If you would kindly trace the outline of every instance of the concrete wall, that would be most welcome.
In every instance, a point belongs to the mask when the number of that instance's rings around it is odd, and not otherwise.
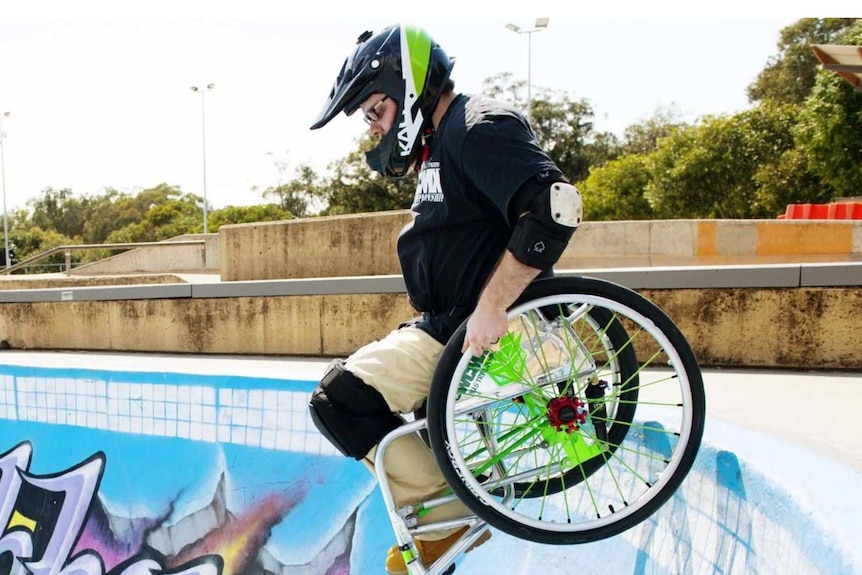
[[[679,326],[694,349],[703,366],[721,366],[820,369],[862,369],[862,287],[852,288],[642,290],[644,295],[659,305]]]
[[[7,302],[0,304],[0,339],[15,349],[61,349],[263,355],[344,356],[366,343],[380,337],[414,314],[403,293],[369,293],[280,296],[66,301]],[[862,321],[862,287],[642,289],[641,293],[656,302],[675,320],[692,345],[702,365],[816,369],[862,370]]]
[[[72,270],[71,275],[82,276],[153,273],[219,273],[219,234],[189,234],[170,239],[162,243],[169,244],[176,241],[195,240],[205,240],[204,248],[198,245],[180,245],[168,247],[144,247],[133,249],[106,259],[82,265]]]
[[[13,303],[0,304],[0,337],[16,349],[62,349],[226,354],[331,356],[344,354],[387,332],[412,315],[404,294],[366,294],[356,295],[213,298],[209,299],[171,299]]]
[[[648,266],[709,265],[862,260],[862,222],[831,221],[727,220],[657,220],[659,221],[588,222],[579,230],[561,259],[558,268]]]
[[[395,211],[366,214],[223,226],[219,230],[221,243],[220,260],[221,280],[226,281],[262,279],[278,279],[400,274],[396,251],[397,233],[411,220],[409,211]]]
[[[217,234],[183,235],[175,240],[206,239],[205,264],[199,246],[178,246],[170,248],[140,248],[97,262],[75,268],[71,274],[79,277],[106,275],[154,273],[219,273],[222,281],[388,275],[401,273],[395,249],[398,233],[412,219],[409,210],[222,226]],[[733,264],[839,261],[862,261],[862,221],[748,220],[659,220],[654,221],[588,222],[582,225],[557,265],[558,269],[606,268],[640,266],[718,265]]]
[[[836,261],[862,261],[862,221],[738,220],[660,220],[656,221],[587,222],[582,225],[557,265],[558,270],[603,267],[702,265]],[[409,210],[370,214],[224,226],[219,231],[221,242],[221,279],[225,281],[399,274],[400,269],[395,252],[397,234],[410,220]]]
[[[345,355],[365,343],[379,337],[414,315],[400,286],[386,278],[401,280],[394,246],[398,232],[411,219],[407,210],[372,214],[225,226],[220,229],[218,250],[222,282],[205,286],[187,285],[167,286],[156,296],[130,291],[116,298],[109,289],[95,287],[99,280],[81,279],[93,287],[66,290],[36,290],[37,284],[15,285],[0,296],[0,338],[12,348],[334,356]],[[558,269],[607,269],[610,265],[648,266],[619,282],[639,290],[665,308],[687,335],[704,365],[751,366],[798,368],[862,369],[861,267],[851,263],[862,258],[862,222],[816,221],[676,221],[586,223],[561,259]],[[348,276],[369,276],[385,281],[369,292],[339,291],[335,279]],[[807,273],[824,274],[816,265],[766,268],[773,261],[851,262],[845,269],[839,266],[812,281],[799,281]],[[673,274],[657,266],[715,263],[726,264],[751,261],[757,265],[741,270],[684,268],[693,273]],[[106,261],[103,268],[140,260],[146,268],[163,252],[139,253]],[[263,279],[288,282],[268,293]],[[318,281],[323,288],[304,293],[303,282]],[[789,281],[775,281],[769,274],[789,276]],[[38,284],[39,288],[63,288],[57,284]],[[246,281],[239,292],[230,289]]]
[[[147,274],[108,276],[69,276],[58,274],[13,275],[0,275],[0,290],[28,290],[58,288],[70,288],[96,286],[144,285],[184,283],[182,279],[174,275],[166,274]]]

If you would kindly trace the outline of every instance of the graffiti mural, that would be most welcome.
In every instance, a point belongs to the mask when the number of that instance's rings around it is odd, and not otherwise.
[[[28,473],[33,451],[30,442],[23,442],[0,457],[0,524],[5,525],[0,541],[0,561],[4,575],[106,575],[104,556],[95,549],[86,546],[75,548],[84,531],[104,469],[105,455],[99,452],[75,467],[56,474],[39,476]],[[187,575],[222,575],[223,559],[217,555],[189,557],[187,561],[172,564],[163,557],[155,558],[145,553],[127,558],[107,573],[111,575],[133,575],[137,573],[173,573]],[[86,539],[97,542],[92,535]]]
[[[154,374],[14,368],[0,371],[0,435],[5,443],[0,466],[0,575],[345,575],[350,574],[357,514],[373,490],[373,478],[362,468],[331,452],[307,420],[307,382],[292,386],[281,380]]]
[[[30,442],[23,442],[0,456],[0,522],[5,527],[0,538],[0,575],[242,575],[260,573],[290,573],[290,566],[278,565],[263,549],[273,529],[306,495],[303,485],[293,486],[289,494],[270,494],[237,518],[226,509],[224,493],[226,480],[222,475],[210,505],[169,526],[170,511],[160,517],[128,519],[112,516],[101,503],[97,491],[106,466],[106,456],[100,451],[74,467],[52,475],[34,475],[29,472],[33,451]],[[326,572],[334,575],[349,573],[349,556],[343,554]]]

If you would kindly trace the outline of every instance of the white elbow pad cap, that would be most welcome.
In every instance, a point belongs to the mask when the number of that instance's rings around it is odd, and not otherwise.
[[[581,195],[578,189],[573,185],[563,182],[555,182],[550,189],[550,198],[551,216],[554,221],[561,225],[573,228],[577,228],[581,222],[583,214],[583,204]]]

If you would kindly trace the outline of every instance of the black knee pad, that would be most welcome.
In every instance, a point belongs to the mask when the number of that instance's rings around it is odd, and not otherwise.
[[[360,460],[388,433],[403,424],[403,420],[392,412],[381,394],[345,368],[342,360],[334,360],[328,367],[324,376],[312,395],[309,405],[310,416],[318,430],[344,455]]]

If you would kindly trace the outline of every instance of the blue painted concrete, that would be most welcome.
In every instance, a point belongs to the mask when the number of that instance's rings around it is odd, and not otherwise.
[[[0,553],[21,537],[47,541],[65,525],[78,544],[62,556],[43,558],[41,570],[30,568],[34,575],[57,575],[81,552],[100,557],[102,573],[137,564],[154,555],[163,572],[204,572],[195,562],[214,555],[222,557],[221,575],[267,572],[289,574],[381,573],[386,548],[394,541],[375,484],[365,467],[340,456],[322,440],[306,418],[305,399],[315,384],[312,380],[210,374],[0,365],[0,454],[16,448],[33,452],[28,464],[18,463],[23,482],[32,490],[80,484],[72,469],[97,455],[104,459],[95,491],[75,504],[87,507],[87,520],[77,527],[51,516],[14,515],[24,488],[16,484],[0,495],[6,503],[6,531],[0,538]],[[744,428],[709,420],[700,454],[683,486],[656,515],[620,536],[587,545],[558,547],[520,541],[497,531],[489,543],[460,560],[461,573],[658,575],[671,574],[862,574],[862,474],[789,443]],[[646,440],[656,452],[666,450],[660,434]],[[231,560],[231,550],[242,542],[245,561]],[[20,550],[16,560],[23,566],[28,560]]]

